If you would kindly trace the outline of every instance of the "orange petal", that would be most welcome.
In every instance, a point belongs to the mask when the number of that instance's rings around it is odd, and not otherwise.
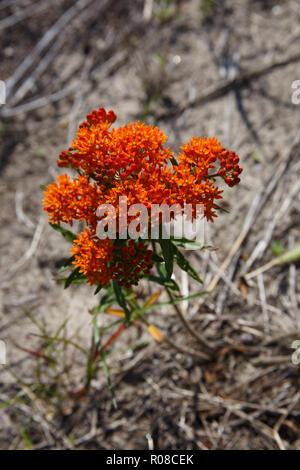
[[[108,308],[105,313],[112,315],[113,315],[121,317],[125,317],[125,312],[121,309]]]
[[[149,325],[148,328],[148,330],[152,337],[158,342],[163,342],[164,340],[164,338],[162,334],[159,329],[155,326],[153,325]]]

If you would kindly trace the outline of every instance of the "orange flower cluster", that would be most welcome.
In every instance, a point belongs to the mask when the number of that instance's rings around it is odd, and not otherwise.
[[[140,278],[148,274],[152,266],[151,253],[147,248],[146,243],[125,240],[122,245],[119,240],[101,240],[95,235],[98,221],[97,208],[102,204],[112,204],[115,208],[118,216],[119,204],[119,196],[127,196],[128,206],[138,203],[142,204],[149,209],[152,204],[178,204],[183,208],[185,204],[191,204],[194,208],[198,203],[203,205],[205,218],[212,221],[215,216],[215,199],[221,199],[221,192],[215,184],[215,178],[220,175],[229,186],[237,185],[242,169],[238,166],[239,159],[234,152],[229,152],[214,138],[206,139],[194,138],[182,146],[177,161],[169,148],[165,147],[167,137],[157,128],[137,122],[114,129],[111,125],[117,118],[113,111],[106,112],[103,107],[87,115],[86,121],[81,124],[70,148],[60,153],[57,166],[70,168],[77,171],[77,176],[72,179],[66,174],[61,175],[45,190],[44,207],[52,223],[66,222],[72,225],[74,220],[86,221],[86,230],[76,237],[72,249],[75,259],[74,263],[87,277],[91,284],[107,285],[111,279],[118,279],[119,283],[127,286],[137,283]],[[128,225],[131,220],[128,216]]]
[[[71,251],[75,258],[74,264],[78,268],[80,272],[87,276],[90,284],[98,283],[100,285],[107,285],[113,277],[113,246],[112,241],[108,239],[102,240],[97,239],[87,227],[74,241]]]

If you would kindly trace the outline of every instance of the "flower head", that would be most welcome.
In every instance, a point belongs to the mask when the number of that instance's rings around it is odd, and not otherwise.
[[[106,285],[113,279],[117,279],[120,285],[131,286],[149,273],[153,263],[151,250],[147,250],[147,242],[110,240],[97,238],[97,224],[101,217],[96,214],[100,204],[111,204],[115,207],[117,219],[119,208],[119,196],[127,196],[128,206],[138,203],[142,204],[148,209],[154,204],[178,205],[183,209],[187,203],[193,206],[192,217],[196,217],[196,205],[201,204],[204,208],[204,214],[207,220],[212,221],[217,216],[215,201],[221,198],[222,191],[215,184],[216,177],[220,176],[230,186],[237,184],[242,170],[239,166],[239,159],[235,153],[225,149],[216,138],[205,138],[194,137],[187,143],[182,145],[177,161],[169,148],[165,146],[167,138],[163,132],[157,128],[138,122],[112,129],[116,116],[114,112],[100,108],[89,114],[80,126],[70,148],[61,152],[57,166],[71,168],[78,173],[72,180],[67,174],[60,175],[57,180],[47,187],[43,204],[51,222],[72,224],[74,220],[85,221],[86,228],[73,242],[74,265],[86,276],[91,284]],[[127,225],[132,220],[128,217]]]

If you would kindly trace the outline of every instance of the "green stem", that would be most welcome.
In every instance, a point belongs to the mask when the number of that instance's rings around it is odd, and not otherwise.
[[[173,295],[172,294],[169,289],[165,286],[164,287],[169,298],[172,303],[173,308],[177,315],[179,319],[185,328],[197,341],[203,347],[208,351],[212,352],[213,348],[204,338],[197,333],[196,333],[187,320],[179,307],[174,301]],[[154,242],[152,240],[152,244],[153,250],[156,254],[156,247]]]

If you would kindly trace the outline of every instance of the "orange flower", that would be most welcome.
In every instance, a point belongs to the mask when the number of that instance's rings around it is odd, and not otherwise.
[[[179,154],[179,171],[187,171],[189,174],[192,166],[196,182],[199,182],[204,179],[208,178],[210,169],[216,169],[215,163],[219,161],[221,168],[217,174],[222,177],[229,186],[233,186],[239,182],[238,176],[242,171],[238,164],[239,162],[239,157],[233,152],[231,152],[222,147],[219,141],[215,138],[205,138],[193,137],[189,142],[181,147],[182,153]]]
[[[62,174],[56,178],[58,182],[54,182],[47,187],[45,194],[45,198],[43,199],[44,209],[49,215],[49,220],[52,222],[65,222],[71,224],[72,226],[73,220],[77,218],[77,206],[76,204],[78,196],[78,186],[76,181],[71,181],[67,174]]]
[[[75,258],[73,264],[78,268],[80,273],[86,275],[91,285],[92,284],[97,283],[102,286],[107,285],[112,277],[113,270],[110,264],[113,260],[113,245],[112,240],[107,239],[105,240],[100,240],[94,237],[89,229],[87,227],[85,231],[78,235],[73,244],[71,251]]]
[[[49,221],[58,223],[63,222],[68,223],[72,226],[73,220],[85,220],[88,225],[96,226],[97,222],[96,212],[97,208],[102,202],[103,198],[102,193],[95,182],[93,184],[89,182],[89,177],[80,175],[75,179],[71,180],[68,175],[64,174],[57,177],[57,181],[47,186],[45,193],[45,197],[43,200],[44,210],[49,213]]]
[[[215,184],[215,179],[219,176],[230,186],[237,184],[242,170],[239,166],[239,159],[236,154],[225,149],[216,138],[205,138],[194,137],[187,143],[182,145],[177,161],[168,147],[164,147],[168,137],[156,127],[148,126],[140,122],[130,124],[114,129],[110,127],[117,118],[112,110],[106,113],[103,107],[87,115],[86,121],[81,124],[70,148],[60,153],[57,166],[71,168],[77,171],[77,176],[72,181],[67,174],[58,176],[57,181],[47,187],[43,204],[51,222],[72,224],[73,220],[84,220],[87,228],[75,239],[72,252],[75,256],[74,264],[85,274],[91,284],[106,285],[113,278],[117,278],[120,283],[128,286],[134,284],[150,271],[152,264],[151,255],[144,245],[124,241],[123,245],[112,240],[101,240],[95,236],[98,222],[97,209],[100,204],[111,204],[115,207],[117,220],[119,213],[119,196],[127,196],[128,206],[139,203],[150,209],[152,204],[178,204],[183,209],[186,203],[193,205],[192,217],[196,217],[196,205],[201,204],[204,208],[204,216],[211,222],[216,216],[215,201],[221,198],[221,192]],[[128,217],[128,226],[133,217]]]

